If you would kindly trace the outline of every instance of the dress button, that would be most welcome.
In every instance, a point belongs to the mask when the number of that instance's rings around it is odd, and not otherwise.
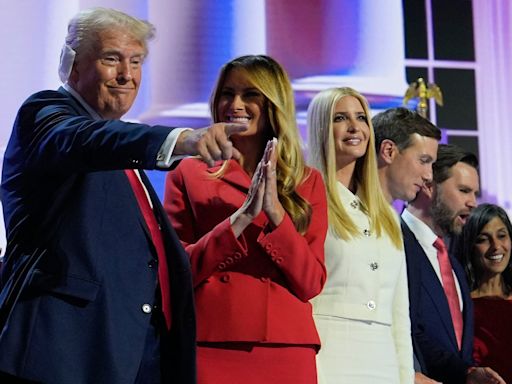
[[[234,255],[235,260],[238,260],[242,258],[242,254],[239,252],[235,252]]]
[[[230,257],[228,257],[225,261],[226,264],[229,265],[233,264],[234,263],[234,259]]]
[[[353,209],[359,208],[358,207],[358,202],[356,200],[352,200],[350,204]]]
[[[363,234],[368,237],[371,236],[371,231],[367,229],[364,229]]]
[[[157,260],[152,260],[148,262],[148,266],[149,268],[153,268],[157,266]]]
[[[230,281],[230,277],[227,273],[226,275],[222,275],[220,278],[220,281],[224,283],[226,283]]]
[[[223,262],[222,262],[218,265],[218,269],[221,270],[225,269],[226,268],[226,264]]]
[[[278,257],[274,259],[275,263],[279,264],[282,263],[283,259],[282,257]]]
[[[372,262],[370,265],[371,270],[374,271],[378,269],[378,267],[379,267],[377,262]]]
[[[268,243],[268,244],[265,245],[265,249],[269,252],[271,251],[272,247],[272,245]]]
[[[277,250],[274,249],[274,251],[273,249],[270,253],[271,256],[275,258],[275,256],[276,258],[278,254]]]
[[[375,301],[371,300],[369,301],[368,301],[367,305],[368,309],[373,310],[377,309],[376,308],[376,304]]]
[[[269,278],[267,277],[260,277],[260,280],[263,282],[268,282],[269,280]]]
[[[152,308],[150,304],[145,303],[145,304],[142,305],[142,311],[147,314],[150,314],[152,312]]]

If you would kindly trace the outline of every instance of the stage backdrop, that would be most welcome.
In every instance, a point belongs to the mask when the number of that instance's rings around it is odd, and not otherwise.
[[[4,58],[0,75],[0,102],[2,106],[0,117],[0,158],[4,152],[17,109],[26,97],[40,89],[56,89],[60,84],[57,73],[58,61],[68,21],[78,10],[94,6],[112,7],[151,21],[157,27],[157,36],[150,46],[150,54],[144,68],[144,77],[138,100],[125,119],[181,126],[200,127],[210,123],[207,102],[220,66],[234,57],[245,54],[269,54],[283,64],[292,78],[297,104],[297,117],[306,148],[305,112],[309,101],[319,90],[333,86],[351,86],[364,93],[370,101],[373,112],[399,105],[408,83],[422,77],[439,85],[445,94],[445,107],[430,106],[430,118],[443,129],[443,141],[461,145],[477,153],[481,163],[482,201],[496,202],[511,211],[512,178],[509,169],[512,138],[512,101],[507,92],[512,85],[512,28],[512,4],[507,0],[453,0],[448,2],[437,0],[321,0],[308,1],[286,0],[141,0],[0,0],[0,29]],[[149,176],[162,197],[165,172],[152,171]],[[5,236],[0,225],[0,247],[5,248]]]

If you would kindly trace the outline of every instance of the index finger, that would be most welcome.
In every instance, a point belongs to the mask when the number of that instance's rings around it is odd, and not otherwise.
[[[244,132],[248,129],[248,125],[244,124],[236,123],[226,123],[225,126],[225,133],[228,138],[232,134]]]
[[[269,160],[273,163],[274,167],[275,167],[277,160],[277,138],[274,137],[270,142],[271,142],[270,149],[270,153]]]

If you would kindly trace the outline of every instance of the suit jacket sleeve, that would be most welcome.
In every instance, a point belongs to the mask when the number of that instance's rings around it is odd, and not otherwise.
[[[172,128],[124,122],[119,120],[92,120],[65,91],[44,91],[30,97],[20,109],[13,133],[24,149],[23,160],[27,169],[36,169],[53,173],[65,173],[83,171],[135,168],[153,169],[156,165],[158,151]]]
[[[425,327],[420,318],[413,322],[413,337],[415,337],[421,349],[424,358],[428,367],[428,375],[444,382],[465,383],[467,372],[469,365],[462,359],[454,353],[440,347],[436,341],[431,339],[424,330]]]
[[[284,275],[288,283],[288,287],[301,301],[306,301],[315,296],[321,291],[326,277],[324,262],[324,244],[327,227],[327,218],[325,188],[318,172],[313,171],[300,187],[299,192],[312,206],[311,224],[304,236],[298,233],[287,214],[278,227],[271,231],[264,224],[257,238],[257,244],[248,244],[244,234],[235,239],[228,216],[205,234],[196,234],[197,221],[203,219],[194,215],[194,207],[201,202],[190,200],[187,189],[201,187],[193,182],[189,174],[184,174],[183,167],[179,166],[168,174],[164,206],[186,250],[190,255],[194,282],[196,286],[209,277],[226,263],[230,263],[229,259],[234,255],[246,256],[255,245],[263,250]]]

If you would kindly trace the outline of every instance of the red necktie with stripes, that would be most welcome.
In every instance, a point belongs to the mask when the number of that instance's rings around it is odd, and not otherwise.
[[[133,190],[146,223],[151,235],[152,240],[156,250],[158,259],[158,276],[161,292],[162,308],[167,328],[170,329],[171,325],[171,309],[170,284],[164,244],[160,228],[153,211],[149,203],[149,198],[145,191],[141,181],[133,169],[127,169],[125,172]]]
[[[433,244],[436,249],[441,272],[442,283],[448,303],[459,350],[461,349],[461,344],[463,329],[463,323],[462,314],[460,308],[459,298],[457,292],[452,267],[444,241],[439,236]]]

